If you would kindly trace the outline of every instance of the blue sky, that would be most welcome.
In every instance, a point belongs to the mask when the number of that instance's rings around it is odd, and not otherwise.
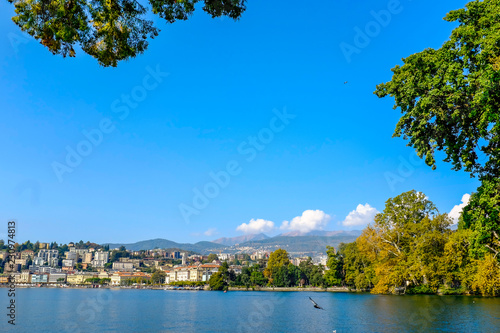
[[[464,172],[456,172],[442,161],[435,172],[417,159],[404,140],[391,137],[400,115],[391,98],[379,99],[373,94],[376,84],[390,80],[392,67],[409,55],[429,47],[438,48],[447,39],[454,25],[441,20],[449,10],[463,7],[467,1],[332,1],[308,2],[251,0],[242,20],[212,19],[199,9],[189,21],[167,25],[155,18],[162,31],[143,55],[112,68],[101,68],[92,57],[77,51],[77,58],[54,56],[35,41],[24,36],[11,20],[14,6],[0,2],[0,88],[2,92],[0,132],[1,220],[16,219],[18,240],[128,242],[160,237],[182,242],[208,241],[223,236],[234,236],[253,229],[237,226],[260,226],[272,236],[283,231],[325,229],[361,229],[366,218],[383,209],[386,200],[412,188],[425,193],[444,213],[461,203],[462,196],[475,190],[479,183]],[[373,13],[389,9],[394,12],[377,24]],[[68,151],[79,151],[87,155],[77,159],[66,161]],[[369,31],[370,36],[356,41],[357,29]],[[216,184],[210,175],[226,172],[231,171]],[[210,197],[200,201],[195,194],[207,190]],[[346,45],[358,48],[346,57]],[[95,145],[84,135],[92,132]],[[288,228],[278,229],[285,220]]]

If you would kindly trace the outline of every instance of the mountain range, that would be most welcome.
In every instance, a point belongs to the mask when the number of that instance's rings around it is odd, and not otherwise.
[[[123,243],[106,243],[101,245],[109,245],[109,249],[114,249],[123,246],[127,247],[125,248],[133,251],[146,250],[161,249],[174,248],[181,249],[187,251],[192,251],[200,253],[204,253],[211,250],[218,253],[218,250],[226,248],[226,246],[221,244],[205,241],[198,242],[194,244],[188,243],[178,243],[165,239],[158,238],[156,239],[141,241],[134,243],[125,244]]]
[[[217,239],[213,241],[215,243],[224,245],[228,246],[232,246],[236,244],[239,244],[244,243],[248,241],[254,241],[267,239],[270,237],[262,233],[258,233],[260,234],[255,234],[245,235],[229,238],[224,237],[222,238]]]
[[[262,233],[229,238],[223,237],[210,242],[206,241],[198,242],[193,244],[187,243],[178,243],[165,239],[157,239],[147,240],[129,244],[117,243],[107,243],[102,245],[109,245],[110,250],[124,245],[127,249],[134,251],[145,250],[175,248],[196,252],[203,254],[211,253],[216,253],[220,251],[229,252],[238,252],[245,248],[262,249],[272,251],[278,248],[282,248],[290,252],[313,253],[325,253],[327,245],[338,248],[339,244],[353,242],[361,233],[360,229],[350,231],[314,231],[306,233],[296,232],[290,232],[270,237]]]

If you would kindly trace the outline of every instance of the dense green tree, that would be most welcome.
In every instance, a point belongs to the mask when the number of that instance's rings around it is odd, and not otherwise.
[[[270,254],[267,264],[266,268],[264,271],[264,276],[268,278],[270,283],[274,282],[273,281],[273,274],[277,272],[281,266],[289,266],[290,262],[289,256],[287,251],[283,249],[278,249]]]
[[[227,285],[222,274],[219,272],[215,272],[217,273],[212,274],[209,280],[209,285],[211,290],[223,290]]]
[[[236,276],[234,283],[235,286],[245,286],[246,288],[250,287],[251,283],[251,277],[250,279],[251,274],[251,270],[247,267],[243,267],[242,269],[242,273]]]
[[[300,275],[298,279],[296,279],[296,284],[300,284],[300,280],[304,279],[306,284],[314,286],[316,287],[325,285],[325,281],[323,277],[323,268],[319,265],[314,265],[310,257],[305,261],[301,262],[299,265]]]
[[[151,279],[152,283],[155,284],[162,284],[165,282],[166,274],[164,271],[160,270],[157,270],[152,274]]]
[[[464,208],[459,226],[459,228],[466,228],[472,230],[471,239],[472,243],[470,249],[471,255],[475,258],[483,258],[486,253],[490,252],[500,261],[500,180],[488,180],[484,179],[482,185],[478,188],[477,192],[472,194],[468,205]]]
[[[251,267],[247,266],[242,267],[242,271],[241,274],[237,275],[233,281],[233,285],[238,286],[243,286],[247,287],[259,285],[264,285],[267,283],[267,279],[265,279],[262,273],[259,265],[255,265]],[[258,275],[253,275],[257,273]],[[253,277],[255,276],[255,280]]]
[[[342,285],[342,281],[344,273],[343,270],[343,259],[341,255],[334,250],[336,249],[330,246],[327,246],[327,264],[328,270],[325,272],[324,279],[327,286],[338,286]]]
[[[147,48],[149,43],[148,39],[158,35],[159,29],[153,25],[153,21],[147,19],[148,11],[145,1],[127,0],[106,1],[102,0],[81,0],[67,1],[45,0],[7,0],[14,5],[16,14],[12,19],[23,31],[28,33],[55,54],[74,57],[76,53],[75,49],[77,45],[86,53],[94,57],[103,66],[117,66],[118,62],[135,56],[144,52]],[[149,0],[152,12],[170,23],[180,20],[187,20],[194,11],[199,0]],[[213,17],[227,16],[237,21],[246,8],[246,0],[204,0],[202,9]]]
[[[92,284],[100,284],[100,279],[98,278],[88,278],[84,281]]]
[[[438,50],[428,49],[403,59],[404,65],[393,68],[393,76],[390,82],[378,85],[375,93],[380,97],[391,96],[395,98],[394,108],[399,107],[403,115],[397,125],[394,135],[409,139],[409,145],[415,148],[420,157],[425,157],[426,163],[435,169],[435,151],[445,151],[445,162],[451,162],[455,170],[464,169],[472,175],[479,175],[482,184],[464,209],[459,225],[460,229],[471,228],[469,251],[473,258],[483,258],[488,252],[500,261],[500,146],[500,36],[500,2],[496,0],[471,1],[464,9],[454,10],[447,14],[445,20],[459,23],[448,40]]]
[[[123,245],[117,250],[115,250],[111,251],[110,258],[109,257],[110,262],[114,262],[119,260],[119,258],[126,258],[130,257],[130,254]]]
[[[103,285],[109,285],[111,281],[111,278],[103,278],[101,279],[100,279],[99,283]]]
[[[69,246],[68,248],[67,244],[63,244],[65,245],[62,245],[57,248],[59,256],[59,257],[63,257],[65,252],[69,251]],[[36,242],[35,245],[36,247]]]
[[[464,291],[471,289],[473,280],[475,273],[475,263],[469,254],[470,252],[470,248],[472,231],[469,229],[460,229],[451,234],[446,244],[445,243],[444,253],[440,261],[441,265],[441,274],[444,278],[444,286],[451,288],[463,288]]]
[[[272,280],[270,280],[271,285],[277,287],[291,287],[296,286],[299,282],[301,278],[301,271],[298,267],[290,263],[287,265],[274,266],[272,269]]]
[[[207,261],[208,262],[210,263],[214,261],[214,260],[218,260],[218,256],[216,254],[212,253],[211,252],[208,256]]]
[[[447,215],[439,215],[433,203],[428,200],[424,194],[413,190],[402,194],[388,200],[383,212],[376,215],[374,225],[366,228],[358,240],[361,252],[374,264],[376,279],[374,279],[374,292],[386,293],[396,288],[405,287],[409,283],[418,286],[422,284],[428,284],[432,279],[432,286],[437,289],[441,278],[434,275],[438,268],[434,266],[436,258],[442,256],[449,231],[450,219]]]
[[[375,268],[370,257],[375,254],[370,248],[372,244],[365,243],[366,238],[360,238],[356,242],[345,244],[341,244],[339,248],[339,254],[342,259],[343,267],[340,275],[344,277],[344,283],[346,286],[353,287],[359,290],[365,290],[373,287],[375,279]],[[359,248],[372,252],[367,254]]]
[[[250,280],[250,281],[252,285],[263,286],[267,284],[268,282],[268,280],[261,271],[255,271],[255,270],[251,273]]]
[[[375,93],[380,97],[391,96],[395,98],[394,108],[399,107],[403,115],[397,125],[394,135],[409,140],[408,144],[416,149],[418,155],[425,158],[426,163],[435,169],[435,151],[445,151],[445,162],[451,162],[455,171],[463,168],[468,172],[482,176],[500,177],[500,51],[499,41],[500,21],[500,2],[496,0],[470,1],[464,9],[454,10],[446,15],[445,20],[458,24],[447,41],[437,50],[430,48],[403,59],[404,65],[394,67],[392,81],[378,85]]]
[[[472,288],[484,296],[500,296],[500,265],[496,259],[490,254],[487,254],[483,260],[477,261],[477,272],[473,281]]]

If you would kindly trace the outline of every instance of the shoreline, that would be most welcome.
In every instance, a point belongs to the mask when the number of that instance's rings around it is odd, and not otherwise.
[[[330,287],[326,288],[314,287],[252,287],[247,288],[243,287],[228,287],[228,291],[259,291],[274,292],[272,291],[279,292],[305,292],[303,291],[312,292],[339,292],[360,293],[367,291],[358,291],[350,289],[346,287]]]
[[[45,285],[41,286],[35,285],[15,285],[15,289],[45,288],[46,289],[98,289],[129,290],[151,290],[174,291],[211,291],[207,285],[200,289],[190,286],[173,288],[173,286],[166,285],[158,286],[110,286],[74,285]],[[370,290],[356,290],[345,287],[330,287],[326,288],[316,287],[251,287],[228,287],[227,291],[247,291],[270,292],[321,292],[344,293],[370,293]],[[405,296],[425,295],[432,296],[455,296],[478,297],[491,297],[487,296],[466,294],[447,295],[447,294],[436,293],[434,294],[375,294],[378,295]],[[8,285],[0,285],[0,288],[12,288]]]
[[[23,289],[36,288],[59,289],[134,289],[141,290],[139,289],[156,290],[171,290],[175,291],[180,290],[207,291],[211,291],[208,287],[208,285],[201,289],[197,289],[194,287],[184,286],[186,287],[165,285],[157,286],[114,286],[70,285],[15,285],[15,288]],[[271,291],[280,292],[305,291],[318,292],[346,292],[357,293],[368,292],[366,291],[358,291],[350,289],[346,287],[330,287],[326,288],[314,287],[257,287],[228,287],[228,291],[260,291],[273,292]],[[10,288],[10,285],[0,285],[0,288]]]

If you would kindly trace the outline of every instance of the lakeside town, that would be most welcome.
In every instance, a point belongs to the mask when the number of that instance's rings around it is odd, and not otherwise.
[[[132,251],[122,247],[113,249],[93,243],[71,243],[60,246],[56,243],[28,242],[13,245],[11,250],[0,240],[0,249],[0,259],[2,263],[0,278],[0,285],[6,285],[13,282],[16,286],[50,286],[99,287],[104,286],[119,287],[146,286],[155,284],[195,286],[199,287],[208,284],[211,277],[223,266],[235,277],[240,275],[244,269],[255,265],[265,268],[271,252],[265,251],[232,254],[219,252],[206,255],[175,249],[161,249]],[[290,258],[290,263],[300,267],[301,262],[311,262],[312,258],[307,257]],[[326,270],[326,256],[314,257],[317,264]]]

